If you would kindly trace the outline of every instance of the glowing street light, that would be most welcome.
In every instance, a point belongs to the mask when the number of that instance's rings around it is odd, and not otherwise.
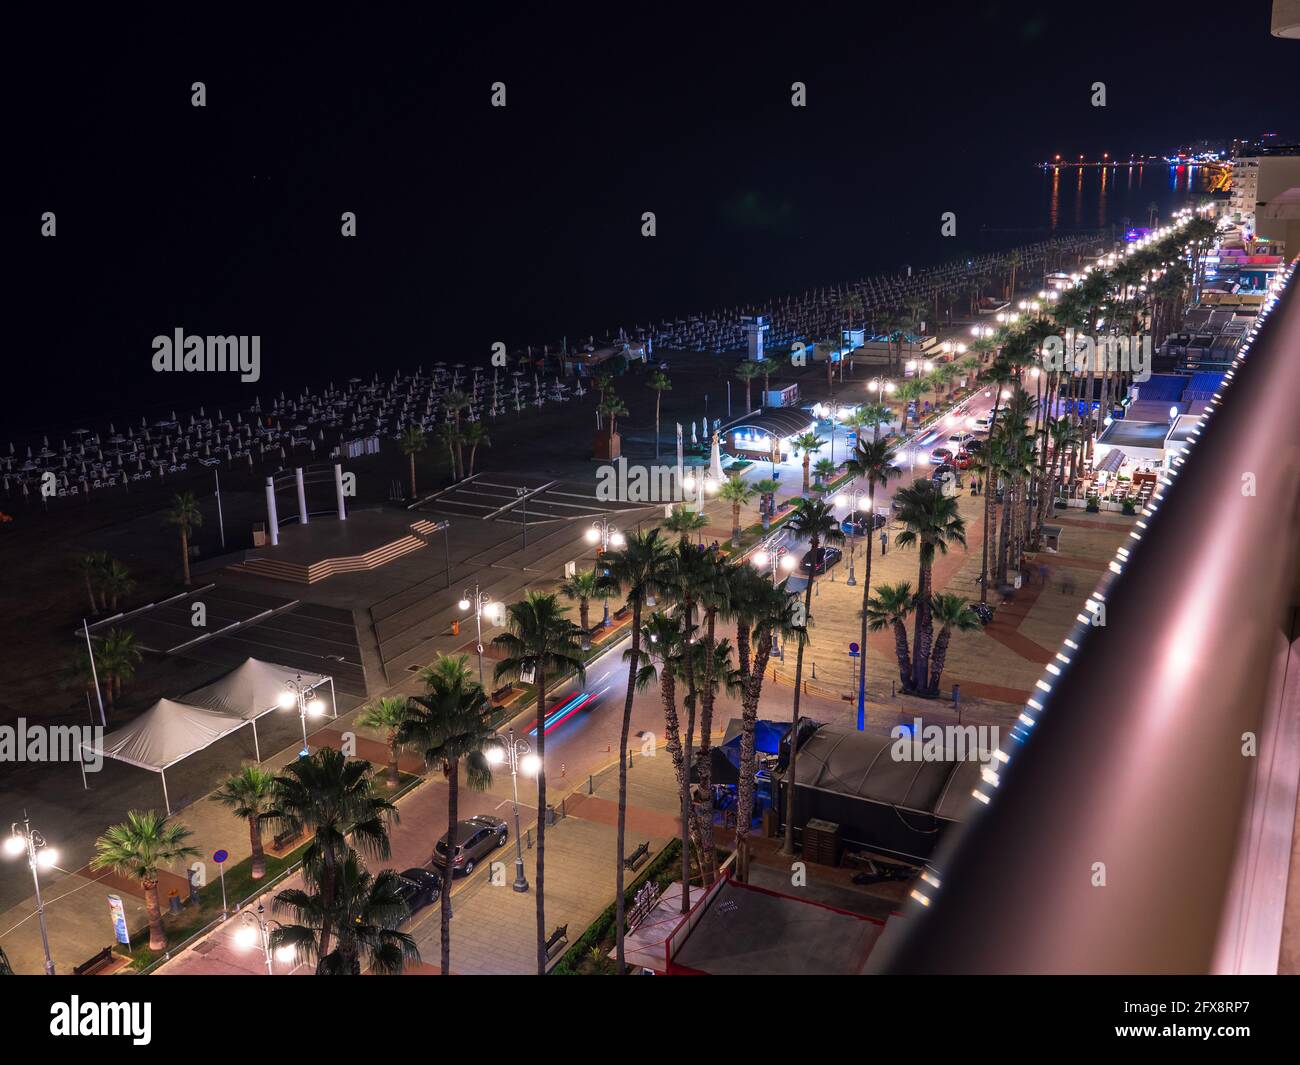
[[[45,958],[44,966],[46,975],[55,975],[55,968],[51,957],[43,907],[38,870],[52,868],[58,859],[57,851],[49,845],[41,833],[31,827],[29,819],[24,811],[24,821],[11,824],[11,835],[4,841],[4,850],[7,856],[15,858],[25,854],[32,875],[35,889],[36,907]]]
[[[316,685],[304,682],[302,675],[298,674],[294,680],[287,681],[284,689],[277,698],[277,705],[282,709],[291,709],[296,706],[299,712],[302,729],[303,746],[299,757],[310,757],[306,726],[307,717],[317,717],[324,713],[325,706],[322,700],[317,697],[314,690]]]
[[[493,602],[487,592],[482,592],[477,581],[471,591],[467,588],[457,606],[463,611],[473,610],[476,624],[476,649],[480,687],[484,687],[482,624],[483,617],[486,615],[490,624],[497,624],[501,616],[501,604]]]
[[[517,892],[528,892],[529,885],[524,873],[520,826],[520,818],[517,782],[519,771],[536,778],[541,766],[541,761],[524,739],[515,737],[514,730],[509,728],[505,741],[488,749],[486,756],[490,764],[497,765],[508,761],[512,780],[516,851],[516,875],[512,888]]]

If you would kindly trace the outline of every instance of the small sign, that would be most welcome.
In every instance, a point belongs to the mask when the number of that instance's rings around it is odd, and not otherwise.
[[[223,849],[220,849],[214,852],[212,859],[216,864],[220,865],[227,861],[229,856],[227,851]]]
[[[116,941],[130,947],[130,939],[127,927],[124,908],[121,898],[115,895],[107,896],[110,906]]]
[[[849,652],[850,656],[858,656],[860,651],[859,643],[855,642],[851,642],[849,645]]]

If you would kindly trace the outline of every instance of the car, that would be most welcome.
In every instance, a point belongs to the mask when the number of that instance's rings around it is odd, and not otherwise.
[[[967,443],[975,438],[973,433],[968,432],[959,431],[952,434],[948,437],[947,444],[953,451],[958,451],[966,447]]]
[[[964,447],[965,452],[972,457],[977,456],[983,452],[984,448],[984,442],[978,438],[974,438],[967,442]]]
[[[929,479],[934,482],[942,482],[950,477],[955,478],[956,468],[950,464],[945,463],[934,466],[930,473]]]
[[[842,551],[834,547],[818,547],[816,565],[814,566],[812,550],[808,551],[803,558],[801,568],[805,573],[820,574],[825,572],[842,558]]]
[[[930,457],[933,462],[938,463],[944,463],[949,461],[953,456],[953,452],[946,447],[938,447],[932,451]]]
[[[877,530],[887,523],[887,517],[880,513],[875,513],[870,523],[866,514],[859,514],[851,520],[847,519],[841,523],[842,532],[847,536],[865,536],[870,531]]]
[[[504,820],[488,815],[477,815],[457,822],[455,848],[452,864],[453,875],[469,875],[481,859],[508,841],[508,826]],[[446,833],[435,845],[435,850],[441,860],[445,862],[450,833]]]
[[[441,895],[442,881],[438,874],[428,869],[420,868],[409,868],[398,874],[398,893],[406,903],[410,914],[414,915],[418,910],[438,900]]]
[[[992,418],[991,414],[984,414],[975,417],[972,422],[973,429],[977,432],[982,432],[986,433],[990,431],[992,424]]]
[[[966,450],[962,450],[957,453],[953,460],[953,464],[959,470],[966,470],[970,469],[974,462],[973,456]]]

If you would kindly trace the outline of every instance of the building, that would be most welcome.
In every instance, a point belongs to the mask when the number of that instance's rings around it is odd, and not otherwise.
[[[1286,240],[1285,235],[1272,231],[1280,227],[1292,236],[1290,249],[1293,253],[1300,245],[1300,213],[1296,209],[1296,194],[1291,194],[1291,190],[1300,189],[1300,156],[1295,149],[1278,148],[1267,153],[1240,157],[1234,160],[1229,218],[1242,227],[1244,240]]]

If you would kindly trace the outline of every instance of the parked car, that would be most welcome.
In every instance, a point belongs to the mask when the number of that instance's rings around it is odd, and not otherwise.
[[[409,868],[398,874],[398,893],[407,904],[409,912],[413,915],[420,909],[438,900],[441,894],[442,881],[438,874],[423,868]]]
[[[992,424],[992,418],[991,413],[977,416],[972,420],[972,426],[975,431],[986,433],[990,431]]]
[[[847,519],[841,523],[842,532],[847,536],[854,535],[861,537],[866,535],[871,531],[877,530],[887,523],[886,515],[875,513],[870,520],[866,514],[859,514],[852,520]]]
[[[937,463],[945,463],[951,460],[953,456],[953,452],[946,447],[938,447],[932,451],[930,457],[932,462]]]
[[[817,575],[825,572],[842,558],[842,551],[835,547],[818,547],[817,552],[817,559],[814,567],[813,552],[810,550],[804,555],[801,568],[806,573]]]
[[[944,463],[933,467],[930,474],[929,479],[934,482],[942,482],[947,479],[950,475],[955,477],[956,469],[952,464]]]
[[[973,457],[981,454],[984,448],[984,442],[977,438],[973,438],[966,443],[964,447],[965,452]]]
[[[491,852],[505,844],[508,838],[508,826],[504,820],[488,815],[477,815],[457,823],[455,849],[452,862],[454,874],[470,875],[479,861]],[[434,847],[441,860],[445,861],[449,834],[444,834]]]
[[[958,451],[966,447],[967,443],[975,438],[973,433],[961,431],[952,434],[948,437],[947,444],[953,451]]]
[[[973,464],[974,460],[971,454],[967,450],[962,450],[957,453],[953,460],[953,465],[959,470],[969,470]]]

